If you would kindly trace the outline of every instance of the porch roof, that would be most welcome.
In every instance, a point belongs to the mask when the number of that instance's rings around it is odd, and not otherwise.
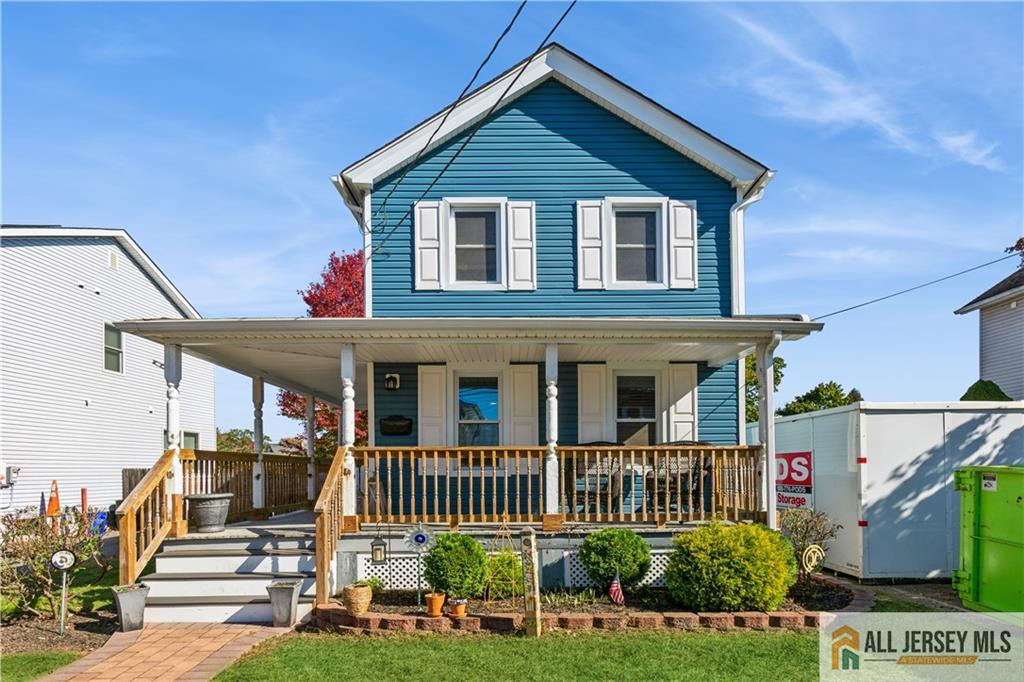
[[[130,320],[115,324],[120,330],[166,345],[180,345],[185,352],[246,375],[258,377],[283,388],[309,394],[332,405],[341,403],[339,373],[341,343],[355,344],[357,402],[364,396],[366,362],[436,363],[441,362],[478,363],[543,362],[546,344],[558,342],[560,362],[670,361],[724,363],[750,351],[758,343],[771,341],[777,334],[784,340],[796,340],[823,328],[823,323],[808,320],[804,315],[681,318],[543,318],[251,318]]]

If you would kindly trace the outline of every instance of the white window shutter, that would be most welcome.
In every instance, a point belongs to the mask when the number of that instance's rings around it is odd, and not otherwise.
[[[697,287],[697,212],[695,202],[669,201],[669,237],[668,241],[669,259],[669,288],[680,289],[693,289]]]
[[[577,259],[578,289],[605,289],[605,252],[603,214],[603,202],[599,200],[582,200],[577,202],[577,240],[578,246]]]
[[[507,403],[505,444],[517,446],[530,446],[539,444],[539,419],[538,366],[532,365],[511,365],[505,377],[509,386]]]
[[[577,442],[582,444],[607,440],[606,433],[606,384],[607,370],[605,364],[579,364],[577,371],[578,429]]]
[[[415,276],[415,289],[420,290],[442,290],[442,242],[445,220],[444,203],[440,201],[421,201],[416,203],[414,212]]]
[[[535,201],[508,201],[507,205],[507,215],[506,222],[507,228],[508,268],[508,290],[536,290],[536,232]]]
[[[693,364],[669,364],[668,442],[697,439],[697,366]]]
[[[418,370],[418,406],[417,411],[418,433],[417,446],[447,446],[447,369],[445,365],[419,365]]]

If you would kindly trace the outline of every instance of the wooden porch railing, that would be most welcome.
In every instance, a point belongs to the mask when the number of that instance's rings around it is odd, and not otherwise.
[[[737,521],[756,518],[758,511],[757,499],[759,446],[716,447],[710,446],[584,446],[558,448],[561,481],[560,510],[567,520],[587,522],[653,523],[680,522],[717,518]]]
[[[299,509],[308,505],[307,492],[307,459],[303,457],[279,455],[263,455],[263,466],[265,505],[270,512],[277,513]]]
[[[496,523],[506,519],[512,522],[539,522],[544,508],[543,459],[546,451],[544,447],[509,446],[484,448],[466,447],[354,448],[358,489],[357,515],[362,523],[386,522],[390,523],[423,522],[458,524],[463,523]]]
[[[255,453],[194,450],[182,450],[180,455],[182,462],[184,480],[183,485],[184,495],[190,495],[220,493],[234,493],[229,507],[228,522],[248,518],[253,512],[253,470],[256,460]],[[188,518],[188,504],[186,499],[185,506],[185,518]]]
[[[119,584],[130,584],[134,582],[170,531],[174,517],[181,518],[180,498],[173,503],[167,492],[167,478],[173,466],[173,451],[166,451],[126,498],[117,509],[119,537]]]
[[[331,578],[330,571],[333,557],[342,528],[343,514],[343,496],[345,475],[344,464],[346,448],[342,447],[337,450],[328,470],[314,507],[315,519],[315,542],[316,604],[326,604],[331,597],[330,582]]]

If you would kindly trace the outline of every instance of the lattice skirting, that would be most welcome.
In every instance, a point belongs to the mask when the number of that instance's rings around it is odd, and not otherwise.
[[[565,570],[565,583],[567,587],[588,587],[592,585],[585,568],[579,558],[578,551],[564,551],[563,556],[563,563]],[[653,550],[651,554],[651,567],[640,585],[661,587],[665,585],[664,575],[671,551],[663,551]]]

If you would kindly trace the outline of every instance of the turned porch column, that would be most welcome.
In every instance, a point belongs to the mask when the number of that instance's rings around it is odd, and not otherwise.
[[[307,467],[307,499],[312,501],[316,499],[316,486],[314,456],[315,452],[315,397],[309,394],[306,398],[305,423]]]
[[[557,452],[558,432],[558,345],[553,343],[546,346],[545,362],[546,428],[547,450],[544,458],[545,502],[544,515],[557,515],[560,507],[560,476]]]
[[[164,350],[164,374],[166,385],[166,421],[167,447],[173,454],[170,479],[166,483],[166,491],[171,502],[171,535],[177,537],[187,534],[187,522],[184,518],[183,509],[184,477],[180,456],[181,442],[181,428],[179,386],[182,375],[182,354],[180,345],[165,345]]]
[[[776,481],[774,399],[774,352],[781,340],[781,334],[775,332],[769,342],[757,344],[757,357],[759,392],[759,434],[762,450],[762,479],[761,494],[769,528],[777,529]]]
[[[343,516],[354,516],[356,512],[356,469],[354,455],[351,449],[355,440],[355,393],[354,389],[355,371],[354,348],[353,344],[347,343],[341,345],[341,364],[342,402],[341,418],[339,430],[341,438],[338,445],[346,448],[344,467],[343,498]]]
[[[264,392],[264,380],[260,377],[253,377],[252,382],[253,424],[254,441],[253,449],[257,456],[253,466],[253,509],[258,510],[263,509],[265,505],[263,466],[263,414]]]

